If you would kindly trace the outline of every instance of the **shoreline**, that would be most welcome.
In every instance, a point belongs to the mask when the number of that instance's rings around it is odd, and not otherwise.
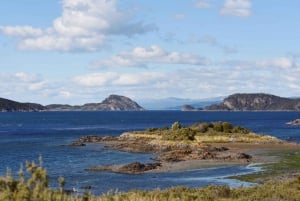
[[[118,164],[95,166],[87,168],[88,171],[109,171],[117,173],[132,174],[154,173],[177,172],[198,169],[210,168],[223,166],[244,165],[275,163],[280,160],[280,156],[278,156],[277,152],[288,151],[300,151],[300,144],[292,142],[281,141],[277,143],[258,143],[254,144],[248,143],[236,143],[232,142],[224,143],[213,143],[209,144],[209,147],[218,148],[220,147],[225,149],[225,151],[217,152],[224,158],[204,159],[191,158],[175,161],[168,161],[153,159],[153,163],[142,164],[137,161],[130,164]],[[131,147],[132,144],[136,145],[137,141],[136,140],[130,141],[126,141],[125,146],[123,140],[119,141],[119,137],[109,137],[97,137],[98,142],[84,142],[87,143],[99,143],[104,145],[105,149],[110,149],[135,153],[151,153],[160,155],[162,153],[154,149],[150,150],[144,145],[145,151],[136,150],[137,147]],[[244,158],[227,158],[238,154],[243,154],[252,157],[248,159]],[[145,168],[140,166],[151,167],[150,169]],[[78,145],[82,146],[82,141]],[[137,168],[135,163],[139,163]],[[129,166],[134,166],[128,168]]]

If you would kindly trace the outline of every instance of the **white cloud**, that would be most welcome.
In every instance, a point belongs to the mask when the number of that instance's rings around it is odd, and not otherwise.
[[[142,85],[149,84],[149,83],[156,82],[159,80],[164,78],[164,77],[161,73],[151,72],[126,73],[106,72],[103,73],[95,73],[77,76],[73,78],[73,82],[80,86],[87,87],[99,87],[120,86]]]
[[[252,4],[250,0],[226,0],[224,5],[220,12],[223,15],[229,15],[241,17],[247,17],[251,15],[251,10]]]
[[[121,35],[130,36],[138,34],[143,34],[147,32],[156,30],[156,26],[152,24],[145,24],[142,22],[133,22],[132,16],[129,12],[123,11],[117,9],[117,0],[63,0],[62,7],[63,12],[61,16],[54,20],[52,26],[46,29],[34,28],[30,26],[4,26],[0,27],[0,32],[6,35],[20,38],[19,48],[25,50],[48,50],[71,51],[79,50],[94,51],[102,48],[109,36],[114,35]]]
[[[40,29],[37,28],[37,29],[30,26],[10,26],[6,27],[4,26],[0,26],[0,32],[6,35],[12,36],[15,37],[19,37],[23,38],[30,37],[36,37],[40,36],[44,34],[44,30]]]
[[[115,67],[143,67],[149,64],[154,64],[158,63],[163,64],[179,64],[196,65],[200,65],[204,66],[210,64],[210,62],[207,58],[197,55],[187,53],[173,52],[169,52],[160,47],[156,45],[153,45],[149,47],[137,47],[130,51],[120,53],[110,58],[105,60],[101,60],[97,61],[92,64],[92,68]]]
[[[294,62],[292,58],[282,57],[278,57],[280,58],[275,58],[267,60],[265,60],[257,62],[257,65],[263,67],[270,67],[281,68],[285,69],[292,68],[294,66]]]
[[[83,75],[74,77],[73,80],[73,81],[79,85],[89,87],[99,87],[107,85],[118,78],[116,73],[108,72],[106,73],[98,73]]]
[[[297,66],[295,58],[289,57],[276,57],[267,59],[262,60],[252,61],[235,60],[231,60],[223,62],[220,62],[219,65],[224,65],[241,69],[262,69],[269,70],[267,69],[273,70],[278,69],[285,70],[293,68],[296,68],[293,70],[297,70]]]
[[[209,2],[212,0],[193,0],[193,1],[196,6],[196,7],[201,8],[208,8],[212,7],[212,2]]]

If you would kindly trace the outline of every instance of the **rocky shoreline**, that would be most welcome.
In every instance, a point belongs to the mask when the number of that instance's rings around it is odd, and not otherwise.
[[[105,149],[117,150],[135,153],[155,153],[158,155],[151,159],[156,162],[143,164],[137,161],[133,163],[120,165],[116,164],[108,165],[96,166],[88,168],[85,170],[94,171],[110,171],[118,173],[135,174],[139,174],[147,172],[154,172],[159,170],[164,171],[165,167],[170,167],[170,164],[181,162],[194,160],[205,161],[212,161],[220,163],[249,163],[253,161],[253,157],[249,154],[230,149],[230,148],[222,146],[213,146],[206,144],[198,144],[198,145],[179,143],[169,144],[149,143],[146,139],[141,137],[135,138],[123,133],[120,137],[114,137],[108,136],[104,137],[96,136],[84,136],[75,141],[70,144],[72,146],[83,146],[87,143],[100,143],[105,145]]]
[[[287,149],[300,150],[300,146],[295,143],[284,141],[268,135],[258,135],[245,128],[239,126],[235,126],[228,122],[200,122],[184,128],[179,122],[174,122],[171,127],[155,128],[149,128],[143,131],[126,132],[117,137],[109,136],[84,136],[72,142],[70,146],[84,146],[88,143],[99,143],[104,145],[104,149],[114,150],[137,153],[153,154],[152,163],[142,163],[139,161],[127,164],[109,164],[90,167],[85,170],[92,171],[109,171],[117,173],[130,174],[138,174],[177,171],[217,166],[237,164],[264,163],[276,162],[278,158],[273,150],[281,151]]]

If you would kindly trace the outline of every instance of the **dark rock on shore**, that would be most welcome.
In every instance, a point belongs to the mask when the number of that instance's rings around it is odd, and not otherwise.
[[[112,142],[119,141],[119,138],[118,137],[108,136],[84,136],[80,138],[72,142],[71,142],[70,146],[85,146],[86,143],[95,143],[108,142]]]
[[[300,119],[296,119],[296,120],[291,121],[286,124],[294,126],[299,126],[300,124]]]
[[[161,163],[155,162],[157,163],[146,163],[134,162],[129,164],[123,165],[107,165],[91,167],[86,170],[93,171],[111,171],[116,173],[129,174],[140,174],[149,171],[157,169],[160,167],[161,167]]]

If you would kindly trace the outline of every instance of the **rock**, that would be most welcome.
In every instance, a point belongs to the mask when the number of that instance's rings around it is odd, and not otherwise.
[[[286,124],[294,126],[299,126],[300,124],[300,119],[296,119],[296,120],[291,121]]]
[[[201,108],[196,108],[190,105],[183,105],[181,109],[183,111],[200,111],[203,109]]]
[[[85,146],[87,145],[79,141],[75,141],[71,143],[70,146]]]
[[[160,167],[161,167],[161,163],[158,162],[154,163],[146,163],[134,162],[129,164],[123,165],[110,165],[96,166],[88,168],[87,170],[92,171],[111,171],[116,173],[131,174],[140,174],[145,172],[148,171],[154,170]]]
[[[118,171],[121,173],[125,173],[134,174],[143,173],[143,172],[152,170],[156,169],[161,166],[161,163],[148,163],[144,164],[139,162],[135,162],[127,165],[122,166]]]
[[[248,159],[246,160],[252,159],[252,156],[244,153],[238,153],[236,157],[238,159]]]

